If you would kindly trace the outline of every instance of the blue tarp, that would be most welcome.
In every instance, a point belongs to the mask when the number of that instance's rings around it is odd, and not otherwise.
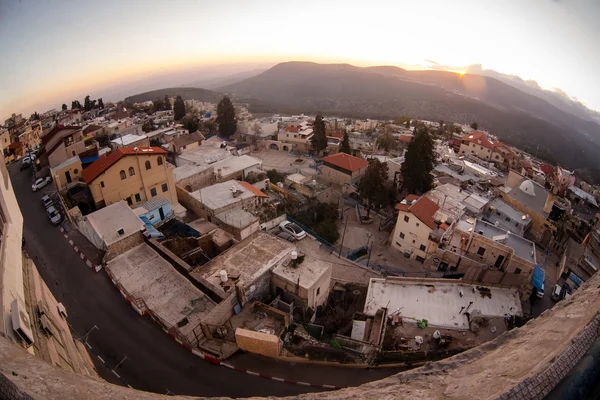
[[[81,163],[83,164],[87,164],[92,163],[98,159],[100,157],[98,156],[90,156],[92,157],[81,158]]]
[[[146,229],[149,234],[152,238],[163,238],[164,236],[163,234],[156,229],[148,219],[148,218],[144,216],[139,217],[146,226]]]
[[[532,284],[538,291],[543,291],[544,287],[543,285],[544,281],[545,273],[538,265],[536,265],[533,273]]]

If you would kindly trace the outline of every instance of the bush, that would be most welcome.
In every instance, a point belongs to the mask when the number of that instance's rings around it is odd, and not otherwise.
[[[270,169],[272,170],[267,171],[267,175],[271,183],[276,184],[279,182],[281,182],[284,180],[284,176],[278,171],[274,169]]]
[[[317,234],[318,235],[328,242],[332,244],[338,240],[340,235],[338,231],[337,219],[327,219],[320,222],[314,229]]]

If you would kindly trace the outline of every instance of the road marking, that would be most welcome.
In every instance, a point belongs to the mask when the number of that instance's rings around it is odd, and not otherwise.
[[[271,379],[277,381],[281,382],[285,382],[285,380],[281,378],[275,377],[271,377]]]
[[[97,354],[97,358],[105,364],[107,363],[98,355]]]
[[[324,385],[319,385],[325,388],[334,389],[338,388],[337,387],[332,385],[322,384]]]
[[[299,381],[295,383],[301,385],[306,386],[311,386],[311,384],[306,382],[302,382]]]
[[[121,378],[120,375],[113,370],[110,371],[116,376],[116,377],[120,379]]]
[[[252,375],[256,376],[260,376],[260,374],[252,371],[248,371],[247,369],[246,373]]]

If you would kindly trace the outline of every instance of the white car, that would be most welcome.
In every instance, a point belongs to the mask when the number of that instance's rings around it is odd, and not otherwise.
[[[41,200],[42,202],[42,203],[46,209],[50,206],[53,205],[53,202],[51,198],[47,195],[43,196]]]
[[[46,211],[49,218],[52,224],[57,225],[61,222],[62,218],[62,216],[56,209],[53,205],[49,207],[48,207]]]
[[[281,230],[290,234],[297,240],[300,240],[306,237],[306,232],[296,224],[289,221],[282,221],[279,226]]]
[[[51,182],[51,178],[52,177],[48,176],[44,178],[38,178],[32,186],[32,189],[34,192],[44,187],[49,183]]]

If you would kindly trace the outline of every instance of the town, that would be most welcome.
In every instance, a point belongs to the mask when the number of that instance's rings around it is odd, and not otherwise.
[[[293,363],[342,370],[335,382],[306,373],[311,385],[328,389],[355,385],[462,353],[523,326],[560,302],[566,302],[600,267],[600,190],[563,165],[554,165],[501,141],[476,122],[429,121],[400,115],[396,120],[355,119],[330,115],[252,114],[250,105],[223,97],[218,104],[175,96],[138,103],[107,103],[87,98],[28,118],[13,113],[0,130],[0,148],[3,156],[2,231],[8,234],[2,256],[3,265],[22,265],[3,286],[3,316],[13,323],[4,329],[14,342],[53,365],[80,374],[102,377],[132,387],[137,386],[115,370],[134,361],[132,354],[117,354],[113,364],[99,367],[90,344],[100,345],[105,328],[78,314],[84,332],[72,333],[68,321],[70,310],[55,290],[63,290],[62,274],[74,274],[90,296],[113,297],[165,332],[157,332],[199,358],[237,369],[236,360],[260,369],[262,364],[242,355],[259,355],[264,363]],[[50,275],[53,253],[47,252],[58,244],[71,246],[76,263]],[[358,377],[349,367],[377,369],[379,375]],[[115,321],[114,332],[127,329],[127,319]],[[28,218],[45,221],[46,227],[27,226]],[[107,282],[102,291],[97,283],[101,278]]]

